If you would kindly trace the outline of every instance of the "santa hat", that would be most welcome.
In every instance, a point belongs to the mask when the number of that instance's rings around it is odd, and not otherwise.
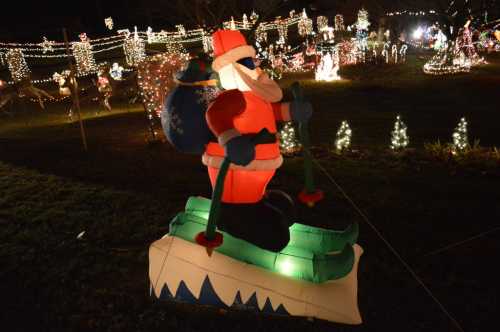
[[[243,58],[251,57],[255,57],[256,53],[254,48],[246,43],[245,38],[241,32],[237,30],[218,30],[212,35],[213,41],[215,59],[212,65],[213,70],[218,71],[225,66],[229,64],[237,61]]]

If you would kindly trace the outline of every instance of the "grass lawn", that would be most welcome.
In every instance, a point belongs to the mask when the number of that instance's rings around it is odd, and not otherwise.
[[[248,312],[227,312],[181,304],[155,303],[149,298],[148,245],[168,232],[168,222],[183,206],[189,195],[210,195],[210,189],[206,171],[198,157],[178,154],[167,143],[147,145],[147,123],[140,106],[114,101],[115,111],[94,116],[96,105],[83,105],[89,146],[87,154],[82,151],[78,123],[68,123],[64,112],[66,105],[49,105],[46,111],[38,111],[30,104],[16,105],[12,115],[0,114],[0,315],[4,331],[225,331],[454,331],[453,325],[372,230],[358,215],[324,173],[317,169],[317,183],[326,193],[326,199],[315,208],[304,212],[306,223],[335,229],[357,220],[361,225],[359,244],[364,247],[359,274],[359,299],[364,325],[352,327],[301,318],[270,317]],[[315,111],[310,127],[314,154],[321,165],[334,178],[415,271],[466,331],[482,331],[496,323],[500,290],[496,265],[500,248],[500,168],[498,159],[473,156],[462,160],[437,160],[423,149],[425,142],[449,142],[454,129],[462,115],[468,119],[470,140],[480,139],[482,147],[500,147],[500,60],[499,56],[490,58],[490,64],[467,74],[450,77],[431,77],[421,74],[422,58],[410,57],[408,65],[347,68],[340,73],[346,80],[326,84],[312,81],[310,73],[290,76],[281,81],[284,87],[299,78]],[[271,186],[296,194],[302,187],[302,158],[288,158]],[[398,157],[389,151],[390,132],[398,113],[409,127],[411,151]],[[342,120],[348,120],[353,130],[353,153],[341,156],[332,153],[334,135]],[[481,237],[443,251],[436,250],[488,231]]]

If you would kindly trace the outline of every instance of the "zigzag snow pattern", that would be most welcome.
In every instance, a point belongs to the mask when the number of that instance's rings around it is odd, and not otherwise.
[[[209,305],[224,309],[233,308],[247,310],[254,310],[269,314],[280,315],[290,315],[283,305],[281,304],[274,310],[270,299],[267,297],[262,310],[259,309],[256,292],[254,292],[250,298],[244,303],[242,302],[241,295],[239,291],[236,294],[232,305],[229,307],[221,300],[215,291],[207,275],[203,282],[199,299],[197,299],[191,292],[185,283],[181,281],[174,297],[165,283],[162,289],[159,298],[161,300],[174,300],[182,302],[205,305]]]

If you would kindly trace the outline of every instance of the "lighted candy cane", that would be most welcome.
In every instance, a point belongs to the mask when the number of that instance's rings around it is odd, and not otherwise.
[[[384,56],[386,60],[386,63],[390,62],[389,61],[389,50],[390,44],[391,43],[387,42],[385,43],[384,44],[383,50],[382,52],[382,56]]]
[[[405,43],[401,48],[400,51],[400,57],[402,62],[406,62],[406,55],[408,47]]]
[[[397,64],[398,62],[398,53],[397,46],[395,43],[392,47],[392,56],[394,59],[394,63]]]

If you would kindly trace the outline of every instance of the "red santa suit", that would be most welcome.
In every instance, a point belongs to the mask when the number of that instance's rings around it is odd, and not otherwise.
[[[255,56],[255,50],[247,44],[243,36],[239,31],[225,30],[220,30],[213,34],[215,58],[212,68],[218,72],[224,87],[225,75],[236,75],[239,82],[235,89],[231,89],[221,93],[209,107],[206,116],[209,127],[216,136],[219,141],[209,143],[202,158],[203,162],[207,167],[212,186],[214,187],[219,169],[225,155],[224,145],[233,138],[242,135],[255,135],[265,128],[271,133],[277,135],[276,121],[290,121],[290,116],[287,104],[276,103],[282,98],[282,92],[277,84],[258,68],[252,71],[237,63],[240,59]],[[265,193],[267,185],[273,176],[276,169],[281,166],[283,159],[280,153],[278,141],[275,139],[264,144],[255,145],[255,158],[246,166],[231,165],[225,180],[222,202],[226,203],[243,204],[255,203],[261,201]]]

